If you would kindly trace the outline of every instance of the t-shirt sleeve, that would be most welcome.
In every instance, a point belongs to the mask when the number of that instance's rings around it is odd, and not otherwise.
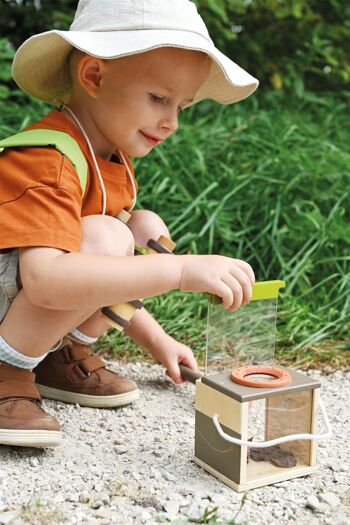
[[[54,148],[28,148],[6,149],[0,156],[0,248],[6,248],[39,246],[52,247],[68,251],[79,251],[81,240],[81,220],[82,192],[77,173],[70,161]]]

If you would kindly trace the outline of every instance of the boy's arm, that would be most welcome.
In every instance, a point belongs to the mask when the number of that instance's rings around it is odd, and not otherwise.
[[[160,345],[162,340],[167,334],[161,326],[145,308],[136,311],[130,321],[130,325],[125,329],[124,333],[134,341],[134,342],[143,347],[151,353]]]
[[[130,322],[130,326],[125,330],[125,334],[131,338],[134,342],[148,350],[155,360],[163,364],[167,371],[167,373],[175,383],[179,383],[183,382],[178,365],[181,363],[195,370],[199,370],[192,351],[189,347],[175,340],[173,337],[169,336],[159,324],[145,308],[136,311]]]
[[[88,254],[79,252],[69,253],[54,248],[36,247],[20,249],[20,271],[22,283],[30,299],[36,304],[45,308],[61,310],[76,310],[90,306],[98,308],[110,304],[117,304],[142,297],[147,297],[164,293],[179,286],[181,268],[174,255],[160,258],[155,255],[133,257],[123,256],[118,257]]]
[[[152,255],[132,257],[120,257],[96,255],[81,253],[66,253],[55,248],[36,247],[20,249],[20,274],[23,286],[29,298],[34,304],[46,308],[58,310],[77,310],[88,307],[97,309],[105,305],[116,304],[142,297],[149,297],[162,294],[179,287],[182,291],[209,292],[222,298],[224,307],[234,310],[241,304],[250,300],[254,275],[250,266],[243,261],[215,255]]]

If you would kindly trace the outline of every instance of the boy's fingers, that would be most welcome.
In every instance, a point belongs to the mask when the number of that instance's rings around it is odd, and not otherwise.
[[[167,368],[167,375],[172,379],[175,384],[179,384],[185,381],[182,377],[177,361],[175,361],[170,363],[169,364]]]
[[[168,370],[166,370],[166,375],[176,384],[180,384],[184,382],[185,381],[182,377],[182,376],[173,375],[173,373]]]
[[[252,296],[252,285],[251,281],[249,277],[241,268],[237,268],[237,266],[235,266],[231,271],[231,275],[237,280],[242,292],[243,296],[241,303],[245,304],[251,300]]]
[[[182,359],[179,364],[185,365],[186,366],[196,372],[199,372],[199,368],[196,360],[191,350],[191,353]]]
[[[237,279],[230,274],[228,274],[223,280],[223,281],[230,289],[232,293],[232,302],[227,308],[231,310],[231,311],[235,311],[242,303],[243,297],[243,290],[241,285]]]
[[[252,286],[255,282],[255,275],[253,270],[251,266],[247,263],[246,262],[239,259],[234,259],[235,262],[237,266],[238,266],[243,270],[246,275],[248,275],[250,281]]]
[[[248,282],[246,276],[243,285],[236,277],[231,274],[227,274],[218,284],[217,282],[215,289],[210,292],[218,296],[222,299],[222,303],[225,309],[229,309],[234,312],[240,305],[248,303],[251,299],[252,295],[252,287],[249,280]]]
[[[216,295],[222,299],[222,303],[224,307],[224,308],[228,309],[233,303],[234,302],[234,298],[233,293],[230,287],[222,281],[219,281],[214,289],[209,292],[215,295]]]
[[[197,362],[191,350],[186,346],[186,354],[181,358],[179,362],[175,359],[170,362],[167,367],[167,374],[174,382],[174,383],[178,384],[182,383],[186,381],[182,376],[180,371],[179,364],[182,364],[195,371],[200,372],[198,367]]]

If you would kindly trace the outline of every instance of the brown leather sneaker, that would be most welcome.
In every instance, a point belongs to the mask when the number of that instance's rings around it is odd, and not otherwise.
[[[41,397],[35,385],[35,374],[27,370],[21,369],[0,362],[0,444],[6,445],[40,447],[47,447],[59,445],[61,440],[60,426],[56,419],[46,413],[40,405]]]
[[[135,400],[139,397],[139,391],[135,383],[107,369],[101,358],[91,353],[90,346],[71,341],[68,337],[65,337],[59,349],[48,354],[35,370],[38,389],[43,397],[70,403],[77,403],[83,406],[96,407],[115,407],[128,404]]]

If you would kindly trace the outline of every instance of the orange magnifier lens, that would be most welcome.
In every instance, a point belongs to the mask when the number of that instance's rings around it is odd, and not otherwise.
[[[250,387],[265,388],[271,388],[285,386],[291,382],[291,377],[288,371],[279,368],[274,366],[264,365],[251,365],[247,366],[241,367],[232,370],[231,374],[231,378],[235,383]]]

